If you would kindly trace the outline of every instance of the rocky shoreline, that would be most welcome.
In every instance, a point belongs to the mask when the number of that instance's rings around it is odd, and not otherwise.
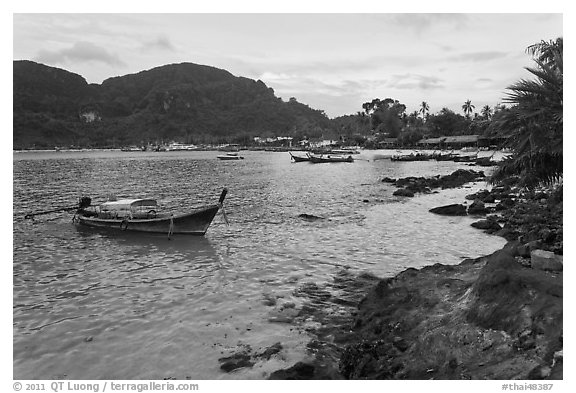
[[[472,225],[510,240],[504,248],[484,257],[464,260],[458,265],[437,264],[420,269],[409,268],[391,278],[380,279],[364,277],[361,283],[351,284],[350,301],[354,309],[347,317],[331,318],[327,315],[320,329],[313,332],[316,337],[309,345],[313,360],[300,362],[289,368],[272,373],[269,379],[563,379],[563,272],[562,187],[554,191],[522,192],[514,187],[514,178],[506,184],[468,196],[472,203],[450,208],[458,214],[470,214],[482,219]],[[461,187],[464,183],[484,178],[483,172],[459,170],[451,175],[431,178],[383,179],[400,188],[397,195],[410,197],[419,192],[431,192],[435,188]]]

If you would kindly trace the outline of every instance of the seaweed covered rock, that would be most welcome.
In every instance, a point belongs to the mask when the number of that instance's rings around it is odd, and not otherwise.
[[[269,380],[307,380],[314,379],[315,375],[315,366],[311,364],[302,362],[298,362],[293,366],[289,368],[275,371],[270,375]]]
[[[397,190],[392,194],[395,196],[414,197],[415,193],[406,188],[402,188]]]
[[[467,215],[467,211],[466,206],[465,206],[461,204],[449,204],[451,205],[447,205],[439,207],[434,208],[429,210],[430,212],[441,215],[456,216],[463,216]]]
[[[471,170],[459,169],[449,175],[443,176],[439,178],[440,187],[443,189],[460,187],[466,183],[486,178],[483,171],[477,171]]]
[[[451,174],[443,176],[423,177],[416,177],[412,176],[398,179],[393,179],[386,177],[381,181],[391,183],[397,187],[413,193],[429,193],[433,189],[438,188],[442,188],[442,189],[459,187],[467,183],[485,178],[484,172],[479,171],[459,169]]]
[[[475,200],[468,208],[468,211],[467,211],[469,215],[485,215],[489,213],[489,209],[486,208],[484,202],[483,202],[479,200]]]
[[[562,378],[562,361],[558,354],[562,352],[562,276],[520,266],[510,252],[519,245],[515,243],[487,257],[466,260],[454,267],[438,264],[420,269],[407,269],[394,277],[381,280],[360,304],[354,327],[356,340],[348,345],[340,360],[340,372],[345,378],[354,379],[493,379]]]
[[[479,229],[481,229],[490,234],[494,233],[502,229],[502,228],[498,222],[494,219],[488,218],[489,219],[480,220],[471,224],[472,227]]]

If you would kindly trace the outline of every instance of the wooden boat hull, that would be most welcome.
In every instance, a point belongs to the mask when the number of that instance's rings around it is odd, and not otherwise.
[[[444,155],[439,155],[434,158],[437,161],[454,161],[455,157],[457,157],[457,155],[453,154],[446,154]]]
[[[293,156],[294,163],[295,162],[309,162],[310,160],[309,158],[305,157],[299,157]]]
[[[310,162],[315,163],[328,163],[345,162],[352,163],[354,160],[351,156],[347,157],[320,157],[310,156]]]
[[[477,156],[458,156],[454,158],[454,162],[472,162],[476,160]]]
[[[416,161],[426,161],[430,159],[430,157],[426,155],[407,155],[403,156],[394,156],[390,157],[391,161],[411,162]]]
[[[291,158],[295,161],[293,162],[308,162],[310,161],[310,157],[308,156],[305,157],[292,155],[292,153],[290,153]]]
[[[195,235],[201,236],[204,235],[213,220],[219,209],[220,205],[214,205],[203,208],[197,209],[189,213],[148,219],[132,219],[124,218],[108,219],[76,215],[74,219],[78,224],[96,228],[102,228],[122,231],[174,234]]]
[[[224,155],[222,156],[217,156],[218,159],[223,160],[237,160],[244,159],[244,157],[240,156],[232,156]]]

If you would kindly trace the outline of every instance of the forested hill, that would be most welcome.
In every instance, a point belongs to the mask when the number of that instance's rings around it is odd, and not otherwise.
[[[235,76],[227,71],[212,67],[188,63],[166,65],[134,74],[107,79],[101,84],[88,84],[83,77],[64,70],[28,61],[13,61],[14,126],[13,133],[14,148],[51,148],[57,145],[74,145],[84,147],[117,147],[125,145],[174,140],[190,143],[244,142],[255,136],[300,136],[331,131],[332,124],[322,111],[313,109],[295,99],[285,102],[261,81]]]

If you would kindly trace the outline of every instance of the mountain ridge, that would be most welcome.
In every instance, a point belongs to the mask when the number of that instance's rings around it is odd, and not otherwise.
[[[163,65],[135,73],[105,79],[101,84],[89,83],[80,75],[58,68],[27,60],[13,61],[13,114],[14,118],[13,141],[14,149],[37,148],[51,148],[57,145],[72,145],[84,147],[118,147],[131,144],[142,144],[173,140],[189,143],[206,143],[245,142],[256,136],[288,135],[298,137],[319,135],[334,132],[334,125],[322,110],[313,109],[292,97],[287,103],[275,95],[274,90],[261,81],[234,75],[228,71],[210,66],[186,62]]]

